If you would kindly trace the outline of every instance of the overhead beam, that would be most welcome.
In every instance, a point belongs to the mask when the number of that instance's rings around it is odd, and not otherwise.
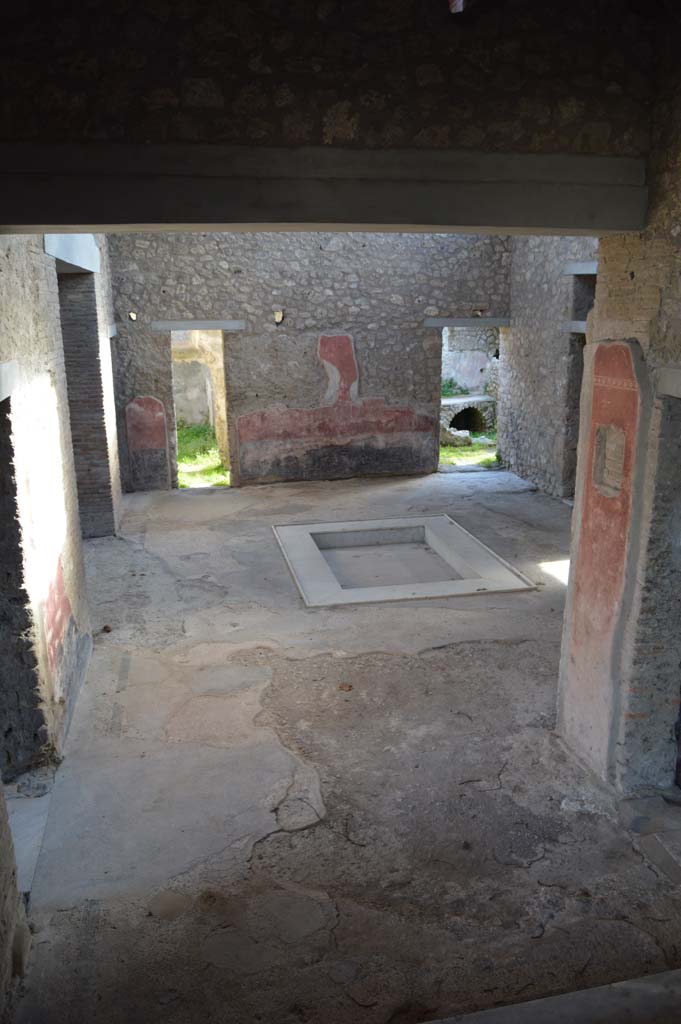
[[[197,330],[204,331],[220,330],[226,332],[235,332],[245,330],[246,324],[244,320],[190,320],[165,320],[151,321],[150,327],[152,331],[161,333]]]
[[[509,154],[430,150],[356,150],[316,147],[288,149],[187,145],[0,145],[0,229],[6,233],[46,231],[187,230],[209,228],[225,230],[388,230],[601,235],[609,232],[638,231],[645,226],[647,199],[644,162],[638,159],[559,155]]]
[[[576,261],[568,262],[564,269],[564,275],[569,276],[596,276],[598,269],[598,260],[592,261]]]
[[[449,318],[429,317],[424,320],[424,326],[428,327],[443,328],[471,327],[486,328],[493,328],[506,327],[510,326],[510,317],[459,317]]]

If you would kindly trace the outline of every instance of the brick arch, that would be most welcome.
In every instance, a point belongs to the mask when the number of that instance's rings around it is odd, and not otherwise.
[[[450,424],[450,429],[465,429],[477,433],[483,433],[487,426],[487,422],[485,416],[478,406],[474,404],[470,404],[458,410],[452,418]]]

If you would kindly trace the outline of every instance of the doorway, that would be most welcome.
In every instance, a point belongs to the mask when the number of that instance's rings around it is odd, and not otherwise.
[[[571,334],[569,338],[567,380],[565,407],[566,411],[564,457],[563,462],[563,495],[569,499],[574,495],[575,488],[580,420],[580,403],[584,366],[584,353],[586,338],[581,334]]]
[[[230,481],[225,366],[224,333],[219,330],[179,330],[171,332],[173,391],[177,441],[178,485],[180,489],[203,487],[229,487]]]

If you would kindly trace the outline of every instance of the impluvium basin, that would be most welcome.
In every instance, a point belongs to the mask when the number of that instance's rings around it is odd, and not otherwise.
[[[484,593],[534,590],[534,584],[445,514],[420,517],[273,526],[273,530],[304,601],[308,607],[472,595]]]

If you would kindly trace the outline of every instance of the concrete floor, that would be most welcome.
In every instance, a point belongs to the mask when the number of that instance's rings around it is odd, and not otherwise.
[[[88,542],[89,582],[97,646],[54,789],[31,899],[34,947],[19,1016],[20,1024],[214,1021],[223,1024],[407,1024],[665,970],[681,962],[681,891],[646,859],[618,821],[616,801],[567,755],[552,730],[565,587],[538,564],[567,558],[570,509],[503,471],[406,479],[269,486],[231,491],[162,493],[128,496],[121,537]],[[321,609],[305,609],[270,528],[275,523],[374,518],[446,512],[541,586],[525,593]]]

